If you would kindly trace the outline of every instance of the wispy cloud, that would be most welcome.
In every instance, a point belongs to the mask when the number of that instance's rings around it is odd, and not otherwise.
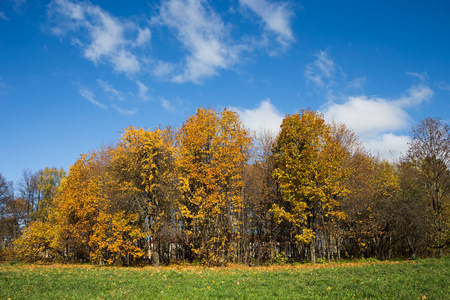
[[[138,111],[138,109],[137,108],[130,110],[123,109],[114,104],[111,106],[122,115],[127,116],[131,116],[135,115]]]
[[[266,32],[276,35],[276,40],[282,45],[286,47],[295,40],[291,28],[291,20],[294,15],[293,11],[285,1],[281,3],[264,0],[239,0],[241,5],[248,8],[262,19]]]
[[[312,83],[321,88],[325,88],[329,87],[334,84],[334,80],[336,68],[333,60],[329,56],[328,51],[320,51],[315,55],[316,59],[313,63],[308,64],[305,69],[305,76],[308,81]]]
[[[161,105],[165,110],[173,112],[174,110],[175,112],[175,107],[172,105],[170,101],[162,97],[161,96],[160,101]]]
[[[124,101],[126,98],[124,93],[116,89],[112,86],[106,81],[105,81],[98,79],[97,81],[99,85],[103,90],[105,93],[116,99],[120,101]]]
[[[148,90],[149,90],[147,86],[140,81],[136,81],[136,83],[138,86],[138,98],[142,101],[146,101],[150,100],[150,96],[148,94]]]
[[[3,83],[2,77],[0,77],[0,89],[2,89],[6,88],[6,85],[7,84]]]
[[[311,63],[307,64],[304,71],[304,75],[307,83],[311,86],[330,103],[347,97],[348,94],[360,93],[364,91],[364,85],[366,81],[366,76],[360,76],[349,80],[346,73],[343,71],[342,67],[333,60],[328,50],[321,50],[314,54],[315,59]]]
[[[173,73],[174,70],[176,66],[174,65],[176,64],[160,61],[159,60],[153,63],[152,73],[157,77],[163,77],[168,76]]]
[[[98,79],[97,81],[98,85],[103,93],[103,98],[106,96],[113,100],[117,100],[116,102],[104,104],[97,100],[97,97],[94,96],[94,92],[88,87],[79,85],[78,89],[79,93],[82,97],[98,107],[105,109],[112,108],[124,116],[132,116],[136,114],[139,110],[138,108],[128,109],[123,108],[123,106],[129,106],[137,103],[137,101],[127,101],[131,98],[132,100],[136,94],[131,92],[125,93],[114,88],[109,82],[102,80]],[[135,83],[137,83],[139,90],[137,96],[140,100],[144,100],[145,101],[150,99],[150,97],[147,93],[148,88],[143,84],[139,80]]]
[[[346,88],[346,90],[355,91],[359,91],[363,90],[365,82],[366,82],[366,77],[364,76],[360,76],[362,77],[358,77],[350,81],[345,84]]]
[[[426,80],[427,76],[427,74],[425,73],[409,72],[406,72],[407,75],[417,78],[422,82],[424,82]]]
[[[162,0],[158,7],[158,13],[144,26],[136,21],[139,18],[117,18],[99,6],[87,1],[65,0],[52,0],[47,7],[48,22],[46,28],[53,34],[70,41],[71,44],[81,48],[84,57],[96,65],[101,64],[109,65],[117,72],[129,75],[144,71],[148,71],[158,78],[166,77],[177,83],[193,82],[199,83],[206,78],[218,75],[221,70],[229,69],[239,63],[241,54],[246,51],[250,52],[262,45],[256,41],[258,34],[243,35],[239,30],[233,30],[240,24],[225,24],[221,14],[216,13],[207,0]],[[284,48],[295,40],[290,24],[294,14],[289,2],[276,2],[272,0],[240,0],[240,5],[256,15],[262,21],[264,41],[270,34]],[[154,57],[147,52],[152,36],[151,26],[166,26],[171,34],[173,33],[180,43],[183,55],[179,62],[167,62]]]
[[[253,109],[247,109],[232,107],[229,108],[238,113],[244,125],[252,131],[267,130],[271,132],[276,134],[280,130],[280,126],[284,117],[276,108],[271,102],[269,98],[261,102],[258,106]]]
[[[93,93],[90,89],[86,87],[80,86],[78,90],[80,95],[85,99],[87,100],[98,107],[102,109],[107,109],[107,107],[103,104],[94,99],[94,97]]]
[[[314,55],[315,59],[312,63],[308,64],[305,68],[304,74],[307,82],[319,93],[325,97],[328,102],[332,102],[339,98],[343,92],[348,92],[352,90],[363,90],[364,79],[355,79],[356,81],[347,82],[346,75],[342,70],[339,65],[336,64],[330,56],[328,51],[319,51]]]
[[[140,81],[135,81],[138,86],[138,96],[137,94],[138,99],[145,102],[151,100],[152,98],[148,93],[149,89],[147,86]],[[163,97],[160,97],[156,98],[160,103],[163,108],[168,111],[175,111],[175,107],[172,105],[170,101]]]
[[[7,21],[10,19],[7,17],[6,16],[4,12],[5,11],[0,11],[0,19]]]
[[[436,85],[439,89],[447,91],[450,91],[450,84],[442,80],[443,81],[438,82]]]
[[[146,44],[150,41],[151,37],[151,31],[147,28],[143,28],[145,29],[138,28],[138,33],[134,46],[138,46],[136,47],[142,46]]]
[[[111,64],[115,71],[122,73],[137,73],[140,69],[140,63],[136,54],[132,52],[134,47],[143,45],[149,41],[151,35],[149,29],[142,29],[132,22],[123,23],[98,6],[90,4],[89,2],[74,2],[67,0],[54,0],[48,6],[48,13],[50,25],[50,29],[53,34],[63,37],[72,34],[79,34],[76,36],[72,36],[72,42],[79,45],[83,49],[85,58],[97,64],[98,62]],[[130,38],[130,34],[126,35],[125,33],[132,33]],[[83,32],[88,33],[83,36]]]
[[[422,83],[416,85],[412,85],[400,98],[395,100],[396,101],[392,102],[401,107],[408,108],[406,107],[416,106],[420,104],[425,101],[429,100],[434,94],[434,93],[426,84],[422,82]]]
[[[23,9],[26,8],[26,0],[1,0],[0,3],[0,8],[2,8],[2,10],[0,10],[0,19],[6,21],[10,20],[11,14],[12,16],[15,12],[17,14],[21,14]],[[9,16],[9,17],[5,14],[5,10]]]
[[[234,64],[238,58],[238,48],[230,42],[227,28],[222,21],[219,16],[215,14],[205,1],[201,0],[190,0],[186,1],[178,0],[167,0],[162,3],[159,16],[158,23],[168,26],[172,29],[176,30],[178,39],[189,53],[186,59],[184,70],[182,74],[177,75],[172,79],[176,82],[186,82],[190,81],[196,83],[206,77],[216,75],[218,70],[228,68]]]
[[[13,6],[14,10],[19,11],[20,11],[22,7],[26,5],[26,0],[9,0],[13,2]]]
[[[10,90],[14,89],[12,87],[7,84],[3,81],[2,77],[0,77],[0,94],[7,94]]]

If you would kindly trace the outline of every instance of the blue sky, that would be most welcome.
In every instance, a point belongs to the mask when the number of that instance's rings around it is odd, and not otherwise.
[[[105,145],[117,142],[121,131],[128,126],[154,128],[160,124],[178,127],[201,106],[234,109],[239,113],[244,124],[253,130],[268,128],[276,132],[284,116],[308,107],[324,113],[327,120],[344,123],[354,130],[370,151],[385,158],[394,159],[406,151],[411,125],[428,116],[449,120],[450,78],[450,1],[366,1],[182,0],[142,1],[0,0],[0,9],[0,172],[8,179],[18,183],[23,169],[39,170],[47,166],[68,168],[82,154]]]

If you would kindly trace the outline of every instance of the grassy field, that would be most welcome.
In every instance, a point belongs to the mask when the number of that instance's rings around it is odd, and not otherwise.
[[[450,257],[439,259],[423,259],[403,262],[349,263],[312,265],[257,267],[232,266],[227,268],[207,268],[191,266],[175,266],[155,268],[148,267],[138,268],[103,267],[88,265],[36,265],[4,263],[0,265],[0,299],[150,299],[215,299],[219,298],[240,299],[379,299],[450,299]]]

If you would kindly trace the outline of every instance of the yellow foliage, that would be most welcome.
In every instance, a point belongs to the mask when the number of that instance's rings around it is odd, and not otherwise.
[[[226,110],[218,112],[200,107],[195,115],[186,120],[178,135],[179,152],[178,157],[178,165],[180,169],[180,181],[183,193],[181,209],[185,222],[186,230],[189,234],[188,238],[195,241],[193,250],[199,258],[209,264],[224,264],[230,254],[231,244],[227,237],[237,231],[239,224],[235,216],[242,210],[242,199],[241,195],[243,184],[242,175],[251,141],[241,123],[236,113]]]
[[[294,226],[296,239],[300,242],[309,243],[320,226],[331,225],[339,219],[345,218],[345,213],[340,210],[340,199],[349,193],[344,184],[348,175],[348,171],[343,162],[348,154],[339,136],[331,125],[325,123],[323,116],[318,113],[307,110],[303,112],[288,116],[284,119],[273,151],[276,164],[273,176],[278,182],[284,203],[273,205],[271,210],[277,222],[286,221]]]
[[[129,214],[124,211],[120,211],[112,216],[104,212],[100,212],[93,230],[89,245],[94,249],[90,254],[93,261],[100,264],[112,264],[117,261],[119,261],[123,264],[129,264],[132,258],[140,258],[145,254],[143,250],[138,247],[137,243],[144,235],[136,222],[138,219],[138,214]]]
[[[16,254],[18,258],[23,260],[32,262],[41,259],[46,259],[49,255],[56,254],[50,250],[50,243],[52,236],[51,228],[49,223],[38,220],[30,225],[25,231],[21,237],[14,241],[14,246]]]
[[[178,218],[178,200],[179,188],[177,180],[172,132],[168,129],[164,130],[157,129],[152,131],[139,128],[128,127],[125,131],[117,147],[112,154],[112,170],[121,193],[133,199],[133,212],[137,213],[142,220],[146,220],[146,228],[141,228],[146,235],[148,248],[150,242],[157,246],[161,240],[163,227],[171,222],[172,218]],[[156,264],[160,258],[154,257]],[[156,256],[159,251],[154,251]]]

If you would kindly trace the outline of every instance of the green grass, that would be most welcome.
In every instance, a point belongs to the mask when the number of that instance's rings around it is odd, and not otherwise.
[[[423,259],[411,261],[388,263],[383,262],[309,265],[275,267],[248,268],[240,266],[225,268],[209,268],[181,266],[154,268],[147,267],[143,268],[100,267],[89,265],[32,265],[17,263],[8,263],[0,264],[0,299],[170,299],[329,299],[450,299],[450,257],[439,259]]]

